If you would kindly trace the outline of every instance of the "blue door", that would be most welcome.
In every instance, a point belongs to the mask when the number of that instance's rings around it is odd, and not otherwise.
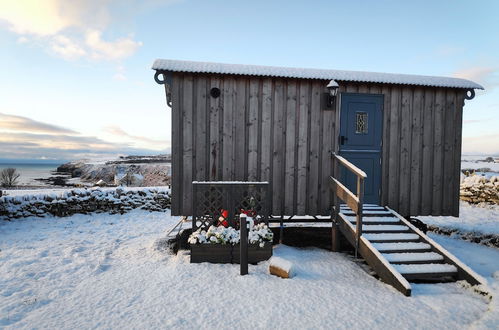
[[[364,203],[380,204],[381,172],[382,119],[382,115],[383,95],[377,95],[346,93],[341,93],[339,152],[342,156],[361,169],[366,173]],[[356,176],[346,169],[341,169],[341,180],[352,192],[356,193]]]

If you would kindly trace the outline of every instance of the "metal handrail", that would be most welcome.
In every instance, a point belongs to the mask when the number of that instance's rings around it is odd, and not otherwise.
[[[356,215],[356,239],[355,254],[357,258],[360,238],[362,234],[363,200],[364,200],[364,181],[367,177],[366,173],[341,156],[333,152],[332,154],[333,158],[333,174],[330,178],[334,201],[334,205],[333,216],[336,227],[338,223],[338,217],[340,205],[340,199],[346,203],[353,210]],[[335,176],[339,178],[340,170],[340,164],[352,172],[353,174],[357,176],[357,195],[354,194],[335,177]]]

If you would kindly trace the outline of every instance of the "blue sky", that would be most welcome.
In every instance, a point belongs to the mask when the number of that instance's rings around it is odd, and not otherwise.
[[[155,84],[150,66],[155,58],[164,58],[220,62],[453,76],[471,79],[485,86],[486,92],[478,92],[474,100],[467,101],[464,114],[463,153],[499,154],[499,25],[496,16],[499,11],[499,1],[483,1],[479,4],[466,1],[209,1],[110,0],[66,1],[61,0],[31,1],[0,1],[0,118],[0,158],[49,159],[67,159],[135,153],[151,154],[164,152],[170,148],[170,114],[166,107],[163,88]]]

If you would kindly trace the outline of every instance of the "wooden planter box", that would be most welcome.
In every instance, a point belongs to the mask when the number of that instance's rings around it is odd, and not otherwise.
[[[203,262],[218,263],[240,263],[240,248],[239,244],[235,245],[227,244],[226,245],[220,244],[191,244],[191,263],[199,263]],[[272,242],[266,242],[263,248],[256,244],[248,244],[248,263],[255,264],[261,261],[268,260],[272,255]]]
[[[272,242],[265,242],[264,247],[261,247],[257,244],[248,244],[248,263],[255,264],[261,261],[268,260],[272,255]],[[240,263],[240,245],[238,244],[234,246],[234,249],[232,263]]]
[[[191,263],[199,263],[203,262],[218,263],[231,263],[232,259],[232,244],[191,244]]]

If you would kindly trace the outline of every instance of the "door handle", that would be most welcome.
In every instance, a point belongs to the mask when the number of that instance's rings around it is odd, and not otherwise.
[[[340,145],[344,145],[345,142],[349,140],[348,139],[346,136],[341,135],[339,139],[340,141]]]

